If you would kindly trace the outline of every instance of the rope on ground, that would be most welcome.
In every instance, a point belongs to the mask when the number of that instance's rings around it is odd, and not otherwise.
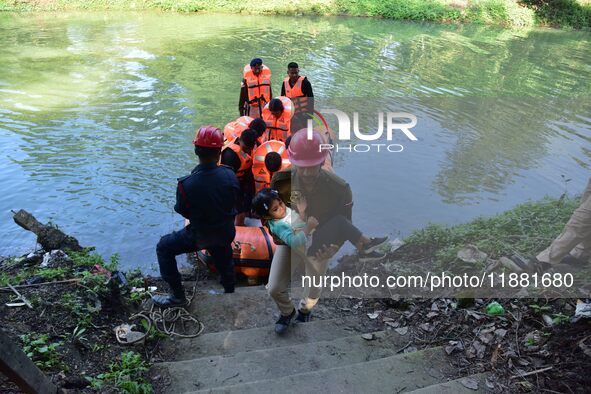
[[[193,338],[199,336],[204,330],[204,324],[197,318],[189,313],[187,309],[191,304],[196,292],[196,282],[185,306],[165,308],[156,307],[152,301],[149,310],[144,310],[129,317],[129,320],[136,320],[140,319],[147,322],[145,333],[138,337],[126,338],[130,331],[130,326],[123,325],[118,327],[115,331],[118,343],[127,345],[136,343],[143,341],[153,327],[159,332],[168,336],[177,336],[183,338]],[[191,322],[193,326],[198,327],[197,332],[193,333],[180,332],[179,328],[184,327]]]

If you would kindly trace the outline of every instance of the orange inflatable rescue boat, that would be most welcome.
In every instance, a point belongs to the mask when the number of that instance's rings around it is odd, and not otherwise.
[[[259,279],[267,277],[269,274],[271,263],[276,246],[266,227],[262,226],[236,226],[236,235],[232,244],[233,250],[233,260],[236,273],[244,275],[247,279],[249,284],[258,284]],[[205,264],[212,272],[216,272],[211,256],[204,250],[197,253],[199,260]]]
[[[243,226],[236,226],[236,235],[232,244],[233,248],[233,260],[236,273],[244,275],[247,279],[249,284],[258,284],[261,279],[268,277],[272,260],[276,247],[272,237],[267,228],[261,225],[260,220],[247,218],[247,223],[251,225]],[[216,271],[212,258],[205,249],[197,253],[198,259],[208,267],[212,273]],[[320,130],[326,137],[329,142],[332,136],[332,132],[325,121],[318,112],[317,114],[325,125],[325,130]],[[333,171],[332,166],[332,158],[329,154],[323,168],[329,171]],[[289,164],[285,154],[282,154],[283,163],[282,168],[287,168]],[[278,142],[273,140],[271,143]]]

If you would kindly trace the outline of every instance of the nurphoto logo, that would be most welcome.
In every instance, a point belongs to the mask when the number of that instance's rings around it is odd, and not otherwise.
[[[319,151],[326,150],[343,151],[363,153],[373,151],[379,152],[384,151],[394,153],[398,153],[404,151],[404,146],[397,143],[360,143],[338,144],[337,141],[351,141],[351,121],[349,116],[345,112],[335,109],[324,109],[313,114],[311,119],[308,119],[307,128],[307,138],[311,140],[315,123],[321,126],[326,123],[321,117],[325,114],[330,114],[335,115],[338,121],[338,131],[336,135],[336,141],[329,141],[330,143],[320,144]],[[418,141],[417,137],[409,130],[417,125],[417,116],[406,112],[387,112],[385,116],[383,112],[379,112],[377,129],[373,134],[360,132],[359,123],[359,112],[353,112],[353,134],[358,140],[365,141],[376,141],[381,139],[384,133],[384,123],[386,126],[386,141],[391,142],[396,134],[394,130],[399,130],[411,141]],[[401,124],[400,120],[408,120]],[[387,120],[384,122],[384,116]]]

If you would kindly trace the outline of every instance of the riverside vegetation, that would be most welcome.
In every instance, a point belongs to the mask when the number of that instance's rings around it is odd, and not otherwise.
[[[118,273],[118,256],[112,256],[108,261],[86,249],[80,252],[55,253],[49,262],[42,263],[44,252],[40,251],[21,257],[1,258],[0,263],[0,324],[14,341],[20,343],[26,354],[61,387],[86,392],[101,392],[112,390],[128,393],[148,393],[154,391],[147,374],[152,361],[163,360],[158,350],[163,335],[154,330],[149,331],[144,344],[131,349],[118,344],[113,333],[113,327],[128,321],[129,316],[139,310],[143,293],[132,292],[131,287],[146,287],[148,282],[139,271],[128,272],[123,281]],[[458,341],[466,344],[478,342],[482,324],[502,325],[507,338],[518,338],[528,355],[513,360],[510,351],[516,342],[511,339],[494,346],[484,343],[476,349],[465,348],[470,366],[475,372],[490,370],[490,364],[481,361],[489,356],[495,358],[498,385],[527,384],[529,388],[548,388],[553,390],[584,386],[588,377],[583,373],[573,377],[572,371],[588,368],[589,364],[585,358],[572,365],[582,353],[568,338],[581,339],[588,335],[589,324],[570,325],[574,300],[514,299],[498,300],[519,319],[512,323],[506,319],[498,321],[491,317],[469,320],[465,316],[477,316],[489,300],[477,299],[474,305],[461,305],[460,300],[447,299],[394,301],[390,299],[360,300],[350,302],[366,305],[357,311],[359,319],[367,319],[366,313],[381,308],[389,329],[407,327],[415,347],[438,344],[451,346],[450,354],[460,349]],[[560,231],[578,204],[577,200],[564,197],[558,199],[546,198],[537,202],[528,202],[491,218],[478,218],[468,223],[449,227],[431,225],[415,232],[405,239],[405,246],[389,255],[389,260],[398,262],[404,266],[419,259],[430,259],[441,267],[457,269],[455,256],[458,250],[469,242],[495,258],[516,251],[528,256],[545,247]],[[512,380],[507,377],[515,373],[514,363],[519,362],[522,369],[539,356],[536,352],[544,352],[561,361],[564,367],[575,370],[563,371],[558,364],[543,374],[521,381]],[[5,285],[20,286],[19,291],[31,302],[33,309],[5,306],[16,299]],[[0,377],[0,390],[13,390],[14,386]],[[552,320],[552,325],[542,329],[540,325],[545,314]],[[440,305],[439,317],[434,318],[431,303]],[[568,379],[553,378],[568,371]],[[511,361],[507,364],[497,364],[504,358]],[[38,282],[56,282],[42,286]],[[471,337],[473,330],[478,331],[475,338]],[[322,303],[332,303],[329,298]],[[507,347],[502,354],[499,349]]]
[[[245,13],[279,15],[343,15],[377,17],[401,20],[426,21],[449,23],[473,23],[498,25],[510,27],[546,26],[581,29],[591,29],[591,0],[392,0],[293,0],[289,2],[266,0],[225,0],[221,1],[201,0],[140,0],[136,1],[118,0],[0,0],[0,11],[46,11],[114,9],[119,10],[144,10],[149,9],[182,12],[212,12]]]
[[[156,349],[161,335],[154,328],[148,333],[143,349],[132,351],[118,344],[113,334],[114,327],[127,321],[128,316],[139,309],[142,293],[131,292],[131,287],[144,287],[145,283],[139,271],[128,272],[126,276],[118,274],[118,258],[115,254],[109,261],[105,261],[98,255],[88,250],[77,252],[54,253],[48,262],[42,263],[44,254],[41,250],[22,257],[1,258],[0,263],[0,324],[14,341],[21,344],[24,352],[46,373],[61,387],[86,392],[117,390],[121,392],[142,394],[152,392],[151,385],[144,379],[152,352]],[[6,285],[15,285],[32,305],[31,309],[24,307],[9,307],[4,304],[15,301],[15,296]],[[0,391],[9,392],[16,388],[0,375]]]

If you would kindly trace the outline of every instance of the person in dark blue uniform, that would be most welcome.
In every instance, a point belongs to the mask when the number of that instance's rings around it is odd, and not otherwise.
[[[197,131],[194,141],[195,151],[200,163],[189,175],[178,180],[175,211],[190,221],[189,225],[181,230],[161,237],[156,249],[161,276],[170,285],[170,295],[154,295],[152,299],[155,304],[163,307],[183,305],[187,302],[176,260],[176,255],[207,249],[212,256],[226,293],[234,293],[235,281],[231,244],[235,236],[234,222],[236,213],[236,203],[240,190],[236,175],[229,167],[218,165],[223,144],[223,135],[219,129],[213,126],[202,126]]]

